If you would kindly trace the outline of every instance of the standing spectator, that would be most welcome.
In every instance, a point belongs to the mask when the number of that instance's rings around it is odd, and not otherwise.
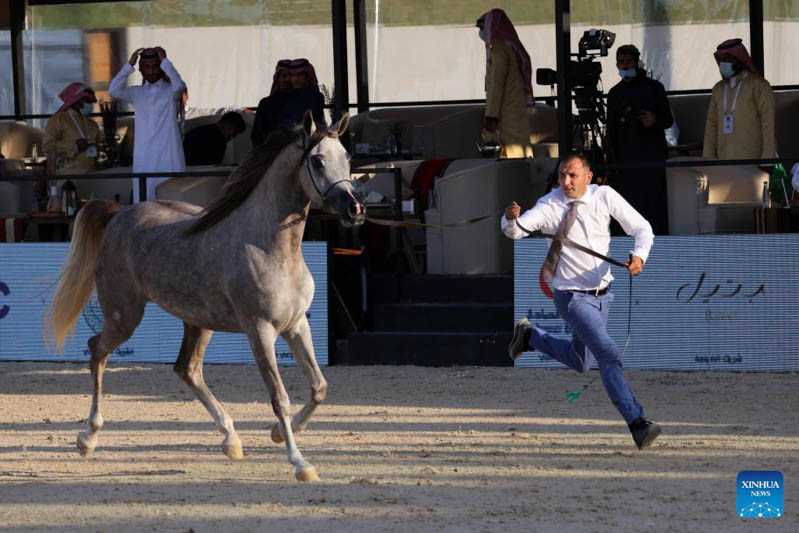
[[[273,81],[269,95],[261,100],[258,105],[251,135],[253,147],[257,147],[263,143],[270,132],[277,129],[277,123],[280,111],[284,106],[292,90],[289,68],[291,60],[287,59],[278,60],[273,77]]]
[[[609,143],[608,155],[611,162],[618,163],[647,162],[663,162],[667,159],[668,151],[664,130],[672,126],[673,118],[664,87],[661,83],[646,76],[646,72],[639,65],[640,52],[634,45],[623,45],[616,50],[617,64],[621,81],[609,90],[607,101],[607,131]],[[650,222],[655,235],[668,235],[668,222],[666,176],[664,168],[649,168],[617,171],[614,185],[623,197]]]
[[[134,106],[135,116],[134,157],[133,172],[181,172],[185,170],[185,162],[178,119],[178,113],[183,92],[186,87],[180,75],[166,56],[165,50],[159,46],[154,48],[137,49],[109,85],[109,94],[114,98],[128,102]],[[138,59],[139,69],[144,79],[141,85],[125,87],[126,78],[133,72]],[[146,188],[147,200],[155,200],[155,186],[169,178],[148,178]],[[133,178],[133,195],[134,203],[140,202],[138,178]]]
[[[486,141],[499,141],[503,146],[500,157],[505,158],[532,157],[532,148],[530,144],[530,132],[526,108],[534,106],[531,77],[532,71],[530,56],[520,41],[512,23],[504,11],[500,9],[492,9],[477,20],[476,25],[479,29],[479,36],[485,42],[486,62],[485,88],[486,92],[485,115],[483,129],[486,133]]]
[[[297,59],[293,60],[282,60],[278,62],[274,76],[270,96],[263,98],[259,103],[251,136],[254,148],[263,143],[271,132],[283,128],[290,128],[300,123],[306,110],[311,110],[316,123],[320,125],[325,124],[324,113],[324,98],[319,89],[315,71],[311,63],[306,59]]]
[[[183,147],[187,166],[196,165],[216,165],[221,164],[225,154],[227,143],[241,133],[245,132],[246,125],[242,116],[236,112],[228,112],[216,123],[197,127],[188,132],[184,138]]]
[[[714,54],[722,79],[714,85],[706,119],[703,156],[708,158],[729,159],[762,158],[775,158],[775,108],[773,91],[769,83],[758,72],[754,66],[748,52],[741,39],[737,38],[724,41],[717,48]]]
[[[313,66],[307,59],[302,58],[292,60],[288,67],[294,96],[290,101],[288,112],[292,121],[291,126],[301,123],[306,110],[311,110],[315,123],[319,126],[327,124],[324,115],[324,97],[320,91],[317,77]]]
[[[48,160],[49,171],[55,174],[80,174],[94,171],[97,167],[98,147],[101,140],[100,131],[97,123],[88,118],[97,102],[94,91],[84,83],[73,82],[60,92],[59,97],[64,103],[47,122],[43,140],[43,148]]]

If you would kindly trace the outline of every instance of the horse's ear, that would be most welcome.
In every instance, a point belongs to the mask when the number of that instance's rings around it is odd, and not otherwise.
[[[349,122],[349,113],[345,112],[341,119],[331,126],[328,130],[335,132],[340,136],[345,132],[348,126]]]
[[[303,123],[303,129],[306,135],[311,136],[315,133],[316,127],[311,110],[310,109],[305,111],[303,118],[302,125]]]

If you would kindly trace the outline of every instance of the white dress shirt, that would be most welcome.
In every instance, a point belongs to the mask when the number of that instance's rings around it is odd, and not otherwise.
[[[575,222],[567,236],[570,240],[608,256],[610,241],[609,225],[612,217],[617,220],[627,234],[635,237],[635,245],[631,253],[646,261],[654,239],[651,225],[617,192],[608,186],[589,185],[582,197],[576,200],[581,202]],[[614,279],[611,273],[610,264],[586,253],[564,244],[551,286],[561,291],[603,289]],[[540,230],[545,233],[555,234],[573,199],[565,195],[559,187],[538,200],[535,206],[521,215],[518,220],[529,231]],[[528,236],[513,220],[509,222],[503,214],[501,225],[503,231],[509,238],[518,239]]]
[[[170,171],[181,172],[185,171],[185,160],[177,115],[178,111],[178,101],[186,85],[169,60],[165,58],[160,63],[161,68],[171,80],[169,84],[162,78],[151,84],[146,81],[141,85],[125,86],[127,78],[134,71],[134,67],[127,62],[109,85],[109,93],[113,98],[131,103],[134,107],[135,119],[133,172],[165,172]],[[155,190],[157,185],[169,178],[148,178],[147,183],[147,200],[156,200]],[[133,194],[135,203],[139,202],[139,193],[138,178],[133,178]]]

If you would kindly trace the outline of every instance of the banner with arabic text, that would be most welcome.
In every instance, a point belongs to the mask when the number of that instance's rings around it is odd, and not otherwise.
[[[42,331],[42,319],[53,294],[56,280],[67,253],[69,243],[2,243],[0,247],[0,360],[12,360],[72,362],[89,360],[88,339],[101,331],[103,326],[103,315],[94,293],[78,320],[74,336],[67,339],[64,355],[58,355],[54,348],[44,346]],[[183,323],[154,304],[148,303],[142,321],[130,339],[117,348],[111,355],[111,361],[173,363],[178,355],[183,335]],[[327,297],[327,242],[302,242],[303,255],[317,287],[308,314],[315,353],[318,363],[323,366],[328,364]],[[209,363],[254,363],[248,339],[242,334],[215,332],[207,347],[204,362]],[[285,341],[280,336],[274,346],[278,363],[291,365],[295,362]]]
[[[799,371],[799,281],[799,234],[771,234],[764,235],[657,236],[642,275],[633,278],[630,340],[623,357],[624,368],[690,370],[740,370]],[[571,339],[571,328],[557,314],[547,286],[539,281],[539,268],[549,246],[544,239],[524,239],[515,243],[515,318],[527,316],[533,324],[555,335]],[[611,287],[614,297],[607,329],[621,350],[627,341],[629,294],[629,276],[626,270],[612,266],[615,279]],[[516,366],[564,366],[540,352],[526,352],[516,362]],[[613,237],[610,256],[623,261],[634,247],[632,237]]]

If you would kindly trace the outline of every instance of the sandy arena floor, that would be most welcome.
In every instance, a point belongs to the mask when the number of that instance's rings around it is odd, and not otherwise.
[[[247,457],[232,462],[219,451],[220,437],[203,407],[165,365],[112,365],[106,373],[103,409],[105,424],[95,455],[85,460],[75,452],[75,434],[84,428],[90,405],[90,375],[85,365],[0,363],[0,531],[76,531],[120,533],[131,531],[219,532],[238,531],[448,531],[556,531],[560,533],[576,531],[799,531],[799,374],[628,372],[627,376],[649,416],[661,423],[665,432],[650,450],[638,452],[622,422],[597,381],[575,405],[565,401],[565,393],[587,383],[586,377],[567,371],[486,368],[336,367],[324,369],[330,385],[329,398],[297,441],[306,458],[315,464],[323,481],[305,485],[295,482],[283,448],[270,442],[269,431],[275,419],[266,401],[266,389],[253,366],[206,366],[206,379],[235,421]],[[741,519],[736,516],[736,476],[740,470],[782,470],[785,480],[785,516],[778,519]],[[284,368],[283,375],[296,409],[309,394],[304,380],[296,369]]]

